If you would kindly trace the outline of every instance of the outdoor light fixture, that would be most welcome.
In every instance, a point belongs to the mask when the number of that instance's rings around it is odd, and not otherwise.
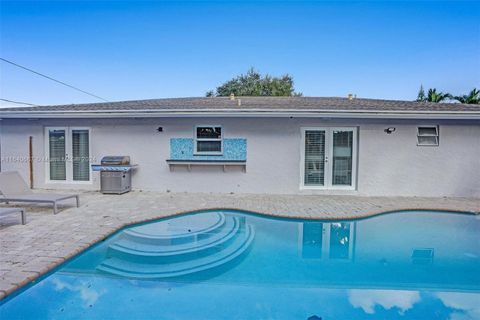
[[[388,127],[390,128],[386,128],[384,131],[385,133],[390,134],[396,131],[396,128],[394,127]]]

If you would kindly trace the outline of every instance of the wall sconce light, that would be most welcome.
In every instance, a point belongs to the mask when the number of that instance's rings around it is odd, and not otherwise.
[[[158,127],[157,130],[159,132],[163,132],[163,127]]]
[[[396,128],[394,127],[388,127],[390,128],[386,128],[384,131],[385,133],[390,134],[396,131]]]

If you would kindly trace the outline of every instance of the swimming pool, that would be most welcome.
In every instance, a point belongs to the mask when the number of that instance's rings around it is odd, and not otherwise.
[[[2,301],[0,307],[0,319],[280,319],[480,319],[480,216],[438,212],[412,211],[393,213],[356,221],[322,221],[277,219],[227,210],[200,212],[124,229],[65,264],[39,282]]]

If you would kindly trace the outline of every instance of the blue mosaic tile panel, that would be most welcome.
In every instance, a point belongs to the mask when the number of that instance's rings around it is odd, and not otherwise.
[[[194,155],[194,139],[190,138],[172,138],[170,141],[170,160],[219,160],[242,161],[246,161],[247,157],[247,140],[243,138],[239,138],[223,139],[223,155]]]

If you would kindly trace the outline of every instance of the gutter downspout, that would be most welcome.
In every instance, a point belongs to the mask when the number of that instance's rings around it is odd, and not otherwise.
[[[34,188],[34,184],[33,165],[33,138],[31,135],[29,138],[29,174],[30,188],[32,189]]]

